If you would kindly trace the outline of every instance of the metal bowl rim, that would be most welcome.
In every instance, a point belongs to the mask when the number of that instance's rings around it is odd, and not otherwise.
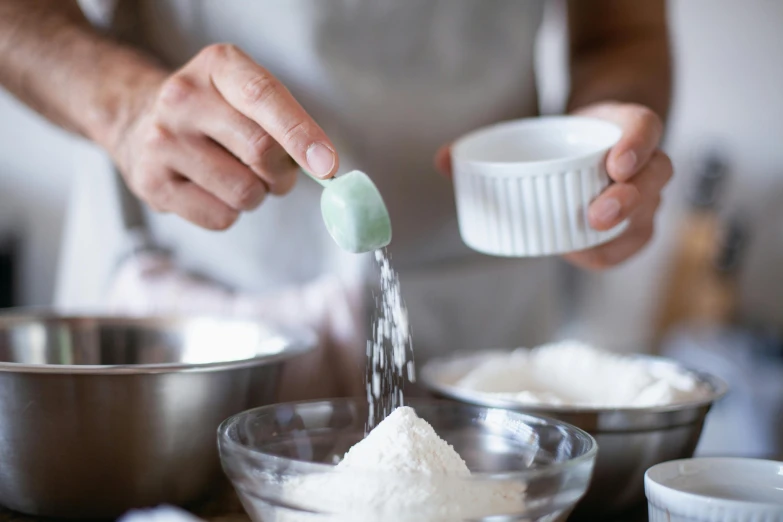
[[[659,356],[641,354],[629,355],[631,358],[670,363],[687,372],[696,375],[704,383],[709,385],[713,392],[709,397],[667,405],[647,407],[613,407],[605,408],[599,407],[526,404],[507,399],[494,399],[478,392],[460,390],[456,386],[438,383],[434,376],[442,366],[461,359],[480,356],[481,351],[467,354],[458,354],[429,361],[421,368],[421,381],[427,389],[450,399],[483,407],[518,410],[540,414],[592,414],[596,415],[611,414],[670,413],[707,407],[723,397],[729,390],[728,384],[722,379],[712,374],[691,368],[673,359]]]
[[[241,323],[267,326],[280,335],[290,339],[290,346],[278,353],[231,361],[218,361],[198,364],[188,363],[163,363],[128,365],[73,365],[13,363],[0,361],[0,373],[38,374],[123,375],[210,372],[248,368],[270,363],[280,362],[313,351],[317,344],[317,334],[312,330],[305,327],[295,329],[268,322],[211,315],[192,315],[138,316],[103,314],[61,314],[51,310],[32,307],[0,312],[0,327],[17,322],[22,323],[30,321],[97,321],[102,324],[115,325],[138,325],[157,326],[165,324],[173,325],[203,320],[237,324]]]
[[[508,472],[472,472],[468,480],[502,480],[525,479],[544,477],[562,473],[574,468],[587,464],[593,466],[598,453],[598,443],[593,436],[581,428],[557,419],[499,408],[492,408],[435,399],[405,399],[405,405],[428,404],[442,404],[447,406],[474,410],[497,411],[532,420],[539,424],[556,425],[586,439],[590,444],[590,448],[584,454],[560,463],[551,464],[539,469]],[[297,401],[289,403],[276,404],[250,409],[232,416],[221,423],[218,429],[218,444],[221,461],[225,459],[224,448],[249,457],[261,457],[270,461],[296,465],[296,469],[306,472],[328,472],[334,470],[334,465],[330,464],[305,461],[283,457],[248,447],[232,439],[228,433],[231,426],[245,416],[272,410],[284,404],[292,406],[313,406],[341,404],[359,404],[364,399],[341,398],[312,401]]]

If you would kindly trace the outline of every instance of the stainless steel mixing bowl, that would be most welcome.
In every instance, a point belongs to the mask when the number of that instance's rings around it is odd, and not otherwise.
[[[593,480],[588,492],[577,508],[575,515],[590,520],[600,520],[602,516],[620,513],[644,503],[644,473],[649,467],[665,461],[691,457],[698,443],[706,416],[713,403],[727,392],[727,386],[723,381],[711,375],[682,368],[696,376],[708,386],[712,393],[706,399],[661,407],[645,408],[601,408],[524,405],[511,400],[497,398],[456,387],[455,383],[470,370],[476,367],[487,354],[460,355],[431,361],[422,368],[421,379],[427,389],[435,396],[487,407],[501,408],[555,418],[585,430],[597,440],[599,448]],[[651,364],[676,364],[671,361],[654,357],[639,356],[649,360]]]
[[[83,519],[115,517],[130,508],[168,503],[180,505],[199,499],[222,476],[215,441],[216,429],[224,419],[249,407],[274,402],[278,374],[284,360],[305,353],[316,344],[313,332],[285,330],[261,323],[210,318],[134,319],[103,317],[63,317],[52,314],[0,314],[0,505],[29,514]]]

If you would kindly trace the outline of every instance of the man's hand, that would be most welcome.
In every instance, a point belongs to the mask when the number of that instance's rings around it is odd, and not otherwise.
[[[326,178],[335,174],[338,162],[334,147],[325,134],[280,82],[240,50],[232,45],[220,44],[207,47],[180,70],[138,91],[131,105],[137,109],[127,120],[109,149],[133,192],[157,211],[174,213],[202,227],[218,230],[229,228],[241,212],[257,208],[268,193],[280,195],[292,190],[296,179],[297,164],[319,177]]]
[[[661,191],[671,178],[673,173],[672,165],[667,155],[658,148],[663,133],[663,125],[659,117],[652,111],[640,105],[608,102],[596,104],[577,111],[576,114],[607,120],[619,125],[623,130],[622,138],[610,151],[607,157],[607,170],[612,182],[593,202],[588,211],[589,225],[597,230],[609,230],[626,219],[630,219],[630,225],[622,235],[610,242],[588,250],[567,254],[564,258],[577,266],[595,270],[611,267],[624,261],[642,249],[652,237],[654,228],[654,218],[661,201]],[[450,146],[445,146],[436,153],[435,167],[446,176],[451,176]]]
[[[640,105],[617,103],[598,103],[575,112],[580,115],[589,116],[613,122],[624,130],[620,140],[609,152],[606,164],[608,174],[613,182],[591,205],[588,211],[589,225],[598,230],[608,230],[629,218],[629,227],[621,236],[608,243],[594,248],[564,256],[570,262],[581,267],[591,269],[602,269],[621,263],[642,249],[653,236],[655,214],[661,202],[661,191],[672,177],[673,171],[671,162],[667,155],[658,148],[662,137],[663,125],[659,117],[652,111]]]
[[[234,46],[222,44],[209,46],[178,71],[170,74],[151,58],[92,29],[76,0],[0,0],[0,85],[53,122],[91,139],[110,153],[132,191],[156,210],[176,213],[198,225],[211,229],[229,228],[241,212],[257,207],[268,193],[284,194],[294,186],[297,164],[320,178],[332,177],[339,166],[335,149],[325,134],[278,80]]]

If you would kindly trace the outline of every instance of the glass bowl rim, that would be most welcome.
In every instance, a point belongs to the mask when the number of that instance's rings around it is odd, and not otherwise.
[[[548,426],[556,426],[564,429],[568,434],[582,439],[589,445],[587,451],[581,455],[559,462],[522,470],[495,472],[471,472],[470,477],[463,477],[467,481],[529,479],[554,476],[584,465],[594,465],[598,450],[598,444],[594,437],[585,431],[571,424],[552,418],[499,408],[491,408],[461,403],[451,400],[417,398],[404,400],[404,405],[414,407],[418,404],[427,405],[443,405],[464,410],[488,413],[494,411],[513,416],[530,424]],[[316,407],[322,405],[345,404],[349,406],[366,402],[364,398],[340,398],[341,399],[308,400],[274,404],[246,410],[230,417],[221,423],[218,429],[218,443],[221,460],[226,460],[228,452],[252,458],[260,458],[272,462],[283,463],[302,473],[327,473],[335,470],[335,465],[326,463],[311,462],[284,457],[249,447],[231,438],[228,431],[240,420],[254,414],[271,411],[284,405]],[[358,473],[370,475],[389,474],[384,472],[367,471]]]

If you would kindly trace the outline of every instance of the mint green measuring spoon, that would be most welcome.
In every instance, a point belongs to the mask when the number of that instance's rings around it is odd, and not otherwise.
[[[370,178],[363,172],[355,170],[341,176],[324,180],[316,177],[305,171],[307,175],[324,187],[321,199],[322,216],[328,232],[341,248],[351,253],[365,253],[387,246],[391,240],[391,225],[389,215],[381,194]]]

